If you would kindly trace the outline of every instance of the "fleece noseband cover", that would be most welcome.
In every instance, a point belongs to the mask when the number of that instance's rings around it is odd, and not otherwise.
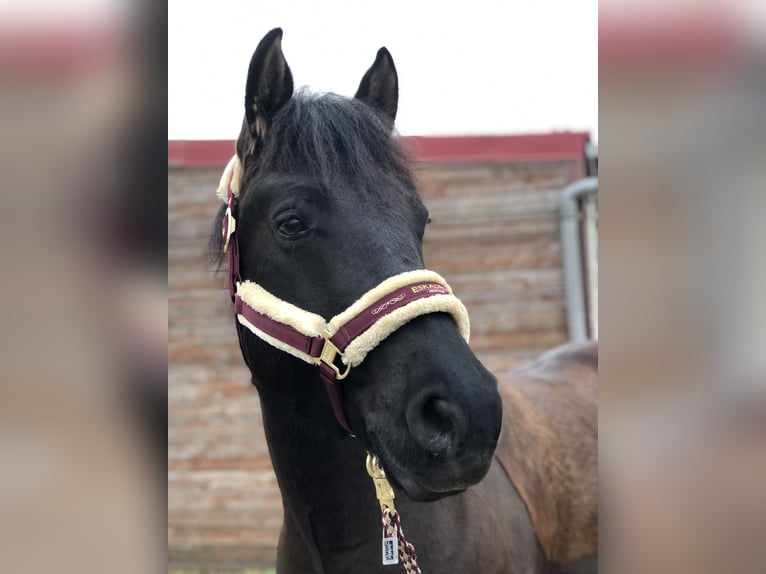
[[[246,307],[276,323],[286,325],[308,338],[325,338],[334,341],[347,341],[338,345],[343,363],[355,367],[362,363],[367,354],[389,335],[414,318],[428,313],[445,312],[452,315],[462,336],[469,341],[470,327],[467,311],[461,301],[454,296],[446,281],[437,273],[427,270],[414,270],[390,277],[366,293],[344,311],[328,321],[318,315],[304,310],[277,297],[254,282],[244,281],[237,284],[237,296],[242,302],[237,315],[238,321],[257,336],[271,345],[309,363],[316,363],[316,357],[311,356],[304,350],[270,335],[248,320],[248,314],[243,312]],[[371,325],[357,334],[350,332],[348,326],[363,318],[369,318]],[[423,298],[415,298],[422,293]]]

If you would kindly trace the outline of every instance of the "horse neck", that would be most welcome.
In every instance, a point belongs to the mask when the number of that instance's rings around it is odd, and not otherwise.
[[[321,554],[329,550],[328,545],[338,544],[347,547],[360,540],[368,540],[370,530],[379,527],[379,513],[374,495],[374,487],[365,469],[365,450],[359,441],[345,433],[336,422],[321,382],[315,369],[309,367],[287,382],[283,379],[266,381],[258,384],[266,436],[274,469],[282,495],[286,524],[299,530],[299,534]]]

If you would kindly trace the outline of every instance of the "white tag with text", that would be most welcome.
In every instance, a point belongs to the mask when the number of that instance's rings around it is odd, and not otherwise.
[[[386,537],[384,530],[382,542],[382,565],[393,565],[398,564],[398,538],[395,532],[392,537]]]

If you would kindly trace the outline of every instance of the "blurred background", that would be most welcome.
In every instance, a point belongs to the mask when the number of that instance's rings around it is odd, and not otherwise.
[[[760,572],[764,569],[766,521],[766,441],[766,225],[766,137],[765,12],[763,2],[604,2],[599,9],[599,92],[601,128],[600,275],[601,311],[600,384],[601,565],[607,572]]]
[[[164,568],[166,388],[167,280],[165,165],[165,17],[139,2],[11,0],[0,5],[0,245],[2,260],[0,383],[0,572],[149,572]]]

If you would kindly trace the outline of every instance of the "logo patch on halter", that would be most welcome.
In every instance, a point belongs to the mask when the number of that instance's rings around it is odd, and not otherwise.
[[[371,310],[371,314],[376,315],[388,308],[391,305],[395,304],[404,299],[405,294],[401,294],[389,300],[377,307]]]
[[[412,293],[417,293],[421,292],[426,291],[430,293],[434,293],[449,294],[449,291],[443,286],[439,284],[435,283],[428,283],[416,285],[411,288]]]

